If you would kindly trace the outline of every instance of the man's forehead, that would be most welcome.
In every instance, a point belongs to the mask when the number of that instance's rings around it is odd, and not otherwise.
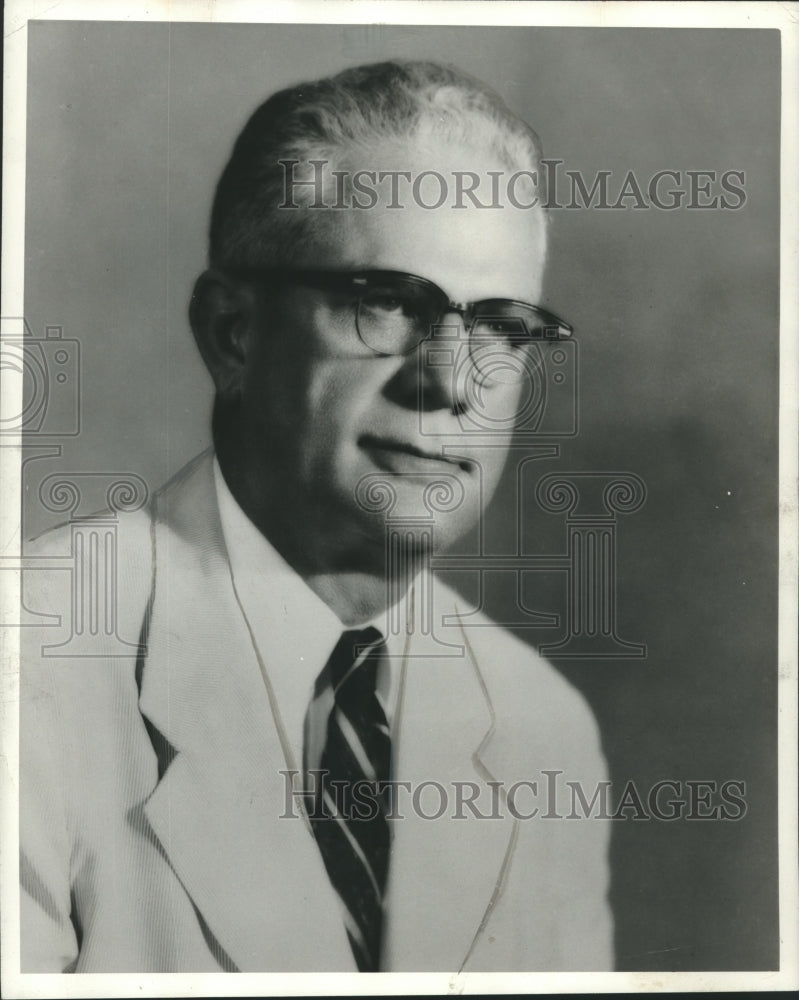
[[[492,152],[445,143],[439,135],[400,140],[383,140],[365,149],[354,149],[313,169],[325,173],[319,188],[310,188],[305,174],[305,205],[297,210],[305,213],[306,233],[298,263],[314,267],[379,268],[420,274],[438,283],[452,298],[461,301],[494,296],[528,299],[539,295],[546,245],[546,227],[531,171],[507,168]],[[315,207],[307,200],[313,194]]]
[[[525,213],[517,209],[484,211],[446,207],[427,211],[414,205],[396,209],[322,211],[315,213],[312,233],[304,245],[300,265],[348,269],[381,269],[403,271],[423,276],[437,283],[457,302],[493,297],[504,297],[530,300],[540,296],[546,249],[546,234],[541,209]]]

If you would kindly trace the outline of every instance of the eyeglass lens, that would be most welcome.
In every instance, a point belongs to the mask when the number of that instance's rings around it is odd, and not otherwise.
[[[409,353],[432,334],[450,308],[445,295],[436,286],[398,277],[377,281],[362,292],[359,300],[357,316],[358,332],[363,342],[377,353],[391,355]],[[494,299],[474,304],[463,317],[468,337],[472,362],[485,375],[502,367],[507,381],[508,371],[518,370],[518,378],[524,378],[525,366],[522,355],[535,346],[535,340],[557,335],[557,327],[548,326],[540,313],[532,307],[512,300]],[[508,368],[508,358],[517,354],[516,364]]]

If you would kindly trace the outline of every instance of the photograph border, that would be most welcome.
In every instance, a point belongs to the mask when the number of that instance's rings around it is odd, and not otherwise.
[[[4,759],[0,821],[0,937],[2,944],[2,993],[7,997],[348,995],[371,994],[542,993],[785,990],[799,987],[799,866],[797,862],[797,440],[799,289],[795,262],[799,259],[799,200],[796,189],[799,166],[799,3],[653,3],[512,2],[393,0],[303,0],[265,4],[250,0],[164,1],[116,0],[101,5],[87,0],[67,0],[61,3],[9,0],[5,12],[2,300],[1,317],[24,316],[27,28],[32,20],[61,20],[369,24],[419,24],[681,28],[771,28],[780,31],[782,50],[780,364],[779,714],[779,882],[780,970],[771,972],[447,973],[272,973],[36,975],[19,973],[18,790],[19,635],[9,628],[3,638],[0,726]],[[21,440],[6,436],[0,449],[0,535],[5,559],[20,560]],[[3,573],[0,612],[9,620],[19,605],[19,571]],[[22,377],[2,367],[2,392],[10,411],[21,410]]]

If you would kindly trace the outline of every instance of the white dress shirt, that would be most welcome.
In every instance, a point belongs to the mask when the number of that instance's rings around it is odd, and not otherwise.
[[[331,609],[289,565],[249,519],[231,493],[215,457],[214,478],[223,534],[237,596],[264,671],[264,677],[290,770],[303,771],[303,748],[306,737],[306,718],[317,678],[327,662],[343,631],[373,625],[385,637],[389,656],[380,660],[377,679],[377,692],[390,726],[396,704],[404,641],[397,634],[389,635],[387,610],[361,625],[345,626]],[[327,716],[332,705],[332,691],[328,690],[324,696],[316,700],[308,717],[306,764],[309,769],[318,766],[325,740]],[[396,607],[401,622],[406,612],[406,597]]]

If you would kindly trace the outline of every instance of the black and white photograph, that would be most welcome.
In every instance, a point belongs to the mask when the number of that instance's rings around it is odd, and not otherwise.
[[[799,6],[792,4],[159,4],[19,3],[6,10],[1,421],[3,708],[2,990],[7,997],[645,991],[797,988],[796,716],[797,108]]]

